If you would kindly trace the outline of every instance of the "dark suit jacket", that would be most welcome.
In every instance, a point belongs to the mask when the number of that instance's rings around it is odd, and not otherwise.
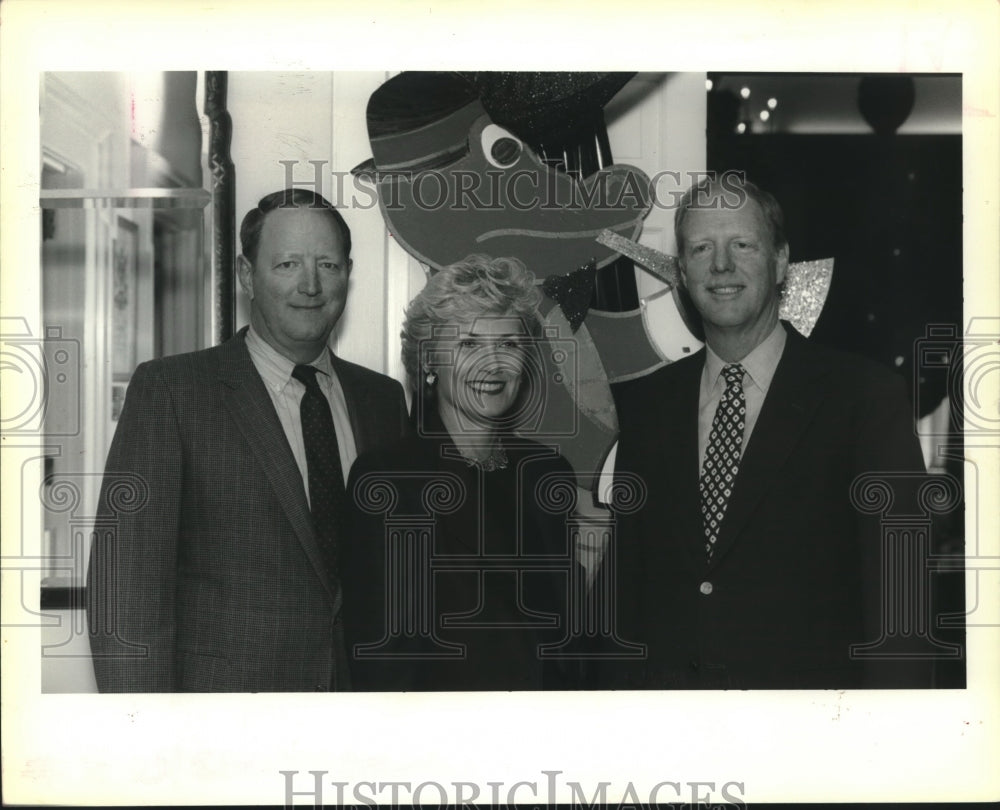
[[[575,663],[540,658],[539,645],[567,639],[567,584],[573,559],[566,521],[570,501],[544,495],[547,485],[575,485],[571,466],[551,449],[524,439],[505,444],[509,462],[507,469],[480,473],[455,456],[455,447],[450,441],[410,436],[393,447],[361,456],[351,471],[349,490],[357,504],[377,504],[390,510],[355,508],[349,539],[342,552],[345,628],[354,689],[361,691],[432,691],[573,688]],[[387,573],[386,534],[391,525],[404,534],[405,562],[421,579],[423,612],[408,606],[418,590]],[[392,632],[417,627],[422,621],[451,652],[464,645],[461,655],[442,657],[441,647],[418,633]],[[432,538],[426,549],[434,555],[434,570],[419,567],[421,532]],[[356,645],[373,646],[385,641],[378,651],[390,657],[374,658],[357,655]],[[444,622],[444,616],[468,613],[463,627]],[[379,500],[388,486],[395,493],[393,502]],[[449,559],[465,558],[465,570],[449,565]],[[430,497],[432,482],[438,482],[437,497]]]
[[[867,686],[928,686],[929,665],[900,663],[866,664],[849,656],[850,645],[880,638],[881,559],[879,515],[862,515],[851,505],[851,483],[864,472],[923,472],[923,463],[902,381],[872,362],[810,344],[787,324],[788,340],[744,455],[711,563],[706,563],[698,486],[697,415],[704,349],[631,384],[619,391],[620,437],[616,471],[638,475],[648,489],[642,509],[619,517],[616,540],[620,636],[649,646],[645,661],[602,666],[599,686],[622,688],[841,688]]]
[[[88,577],[88,620],[99,691],[299,691],[344,687],[340,584],[331,581],[323,563],[300,474],[269,395],[248,354],[244,330],[221,346],[141,364],[134,374],[107,462]],[[334,357],[334,366],[344,391],[359,453],[397,439],[407,428],[402,388],[396,381]]]

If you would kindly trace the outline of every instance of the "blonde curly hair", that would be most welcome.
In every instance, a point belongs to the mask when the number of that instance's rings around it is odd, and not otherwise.
[[[521,318],[532,334],[537,333],[538,325],[536,311],[541,295],[535,284],[535,277],[517,258],[493,257],[481,254],[473,254],[460,261],[442,268],[431,276],[426,286],[408,305],[401,333],[402,345],[402,361],[412,388],[418,390],[421,377],[420,360],[420,345],[433,337],[435,326],[468,324],[478,317],[490,315],[511,315]]]

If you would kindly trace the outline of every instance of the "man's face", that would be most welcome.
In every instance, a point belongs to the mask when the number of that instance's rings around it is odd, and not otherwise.
[[[525,360],[525,342],[529,335],[520,318],[509,316],[484,316],[460,327],[457,338],[437,345],[436,350],[448,349],[450,362],[432,368],[437,374],[437,391],[439,412],[451,411],[457,418],[457,423],[465,428],[474,430],[506,415],[512,407],[520,390]]]
[[[344,309],[352,263],[345,254],[340,231],[328,213],[321,210],[294,207],[275,210],[266,215],[262,227],[256,259],[251,266],[249,257],[239,256],[240,284],[251,299],[251,323],[263,339],[284,356],[297,363],[309,363],[320,354]]]
[[[777,285],[784,280],[787,267],[787,245],[777,251],[763,213],[756,201],[749,199],[738,209],[721,208],[720,198],[715,198],[719,206],[689,210],[681,226],[682,248],[679,262],[682,279],[703,321],[709,344],[714,336],[733,340],[751,350],[770,334],[778,320],[779,300]]]

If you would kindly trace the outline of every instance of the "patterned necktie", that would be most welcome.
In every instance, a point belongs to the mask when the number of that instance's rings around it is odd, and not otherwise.
[[[328,400],[323,394],[316,380],[317,368],[307,365],[296,365],[291,375],[303,384],[306,390],[301,401],[300,411],[308,474],[308,485],[310,505],[317,533],[326,556],[331,575],[337,576],[337,532],[340,520],[345,513],[347,500],[336,433]]]
[[[743,382],[744,368],[739,364],[731,364],[724,367],[722,372],[726,380],[726,387],[714,416],[699,484],[707,560],[710,561],[739,467],[745,422],[746,410]]]

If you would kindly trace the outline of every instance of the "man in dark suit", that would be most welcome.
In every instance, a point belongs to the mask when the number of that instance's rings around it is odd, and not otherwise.
[[[728,174],[687,191],[674,218],[682,283],[704,327],[706,348],[622,388],[618,393],[620,436],[615,473],[645,486],[643,507],[620,516],[616,543],[619,578],[618,628],[623,639],[646,644],[646,657],[637,663],[620,662],[601,667],[601,686],[620,688],[841,688],[887,686],[929,686],[927,663],[862,658],[851,647],[880,639],[883,567],[879,516],[863,515],[852,503],[852,484],[863,473],[922,473],[923,463],[902,381],[871,362],[811,344],[778,318],[779,290],[789,263],[781,209],[771,195]]]
[[[88,577],[88,616],[97,682],[100,691],[322,691],[348,688],[340,613],[342,598],[337,573],[337,531],[344,506],[343,477],[358,453],[392,442],[408,430],[403,393],[398,382],[333,356],[326,343],[345,306],[351,266],[349,229],[338,211],[319,195],[296,188],[268,195],[243,219],[238,273],[251,302],[251,324],[221,346],[141,364],[134,374],[106,465]]]

